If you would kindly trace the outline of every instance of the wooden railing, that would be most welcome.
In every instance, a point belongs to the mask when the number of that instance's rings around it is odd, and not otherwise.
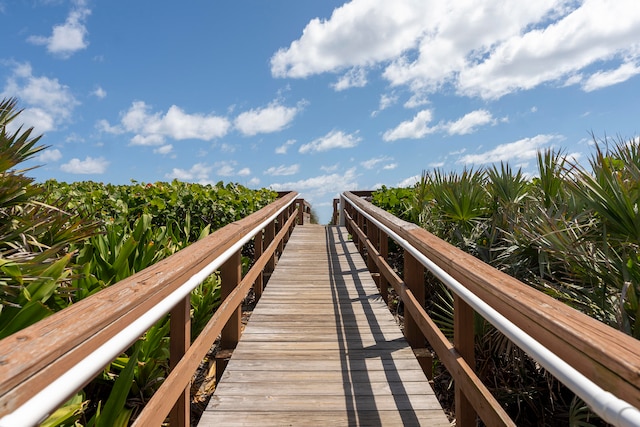
[[[0,341],[0,425],[34,425],[74,394],[101,371],[112,360],[123,352],[160,318],[170,312],[170,363],[172,370],[136,420],[134,425],[145,426],[161,425],[169,414],[171,427],[190,425],[190,383],[192,376],[218,336],[223,349],[234,349],[240,337],[241,303],[253,285],[258,298],[263,289],[263,273],[274,270],[277,252],[281,253],[295,223],[302,223],[306,204],[293,192],[284,194],[273,203],[241,220],[230,224],[164,260],[47,318]],[[209,275],[220,270],[222,302],[212,318],[194,342],[190,343],[190,292]],[[241,248],[252,238],[255,245],[255,263],[245,276],[241,278]]]
[[[335,222],[342,219],[358,248],[366,259],[369,268],[378,282],[382,296],[387,299],[387,290],[390,284],[405,303],[405,337],[421,359],[428,376],[431,362],[424,350],[426,340],[455,381],[455,410],[457,427],[475,426],[477,416],[490,426],[515,425],[474,372],[474,309],[454,290],[454,335],[453,342],[446,338],[425,311],[424,265],[405,248],[403,280],[397,276],[386,261],[390,234],[413,250],[421,258],[426,258],[482,301],[542,346],[576,370],[581,378],[586,378],[604,390],[595,400],[613,400],[614,404],[593,409],[606,420],[616,425],[638,425],[640,402],[640,341],[587,316],[501,272],[434,236],[418,226],[401,220],[350,192],[342,194],[339,212],[334,213]]]

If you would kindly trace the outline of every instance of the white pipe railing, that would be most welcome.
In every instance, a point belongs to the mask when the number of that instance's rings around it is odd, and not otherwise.
[[[11,413],[0,418],[0,427],[22,427],[38,425],[42,422],[71,396],[80,389],[108,364],[124,351],[176,305],[189,295],[191,291],[217,270],[234,254],[238,251],[261,230],[297,200],[293,199],[292,202],[280,208],[277,212],[257,226],[250,232],[197,273],[192,276],[183,284],[157,304],[91,353],[72,368],[54,380],[45,388],[37,392],[27,401]]]
[[[395,241],[444,283],[448,288],[454,292],[483,317],[526,352],[542,366],[578,396],[597,414],[605,421],[617,427],[640,427],[640,411],[634,406],[605,390],[587,378],[558,356],[552,352],[482,300],[437,265],[395,232],[377,220],[346,197],[342,196],[341,201],[345,200],[358,211]],[[346,205],[341,205],[339,209],[344,210]]]

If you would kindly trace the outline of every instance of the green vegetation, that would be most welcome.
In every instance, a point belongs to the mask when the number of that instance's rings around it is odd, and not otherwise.
[[[242,218],[274,201],[278,194],[268,190],[253,191],[236,184],[199,185],[179,182],[146,184],[134,182],[130,185],[113,185],[90,182],[68,184],[52,181],[36,185],[18,166],[47,147],[37,145],[40,137],[32,137],[33,128],[9,132],[7,126],[20,114],[15,99],[0,102],[0,339],[36,322],[167,257],[218,228]],[[149,330],[144,337],[104,369],[102,373],[47,420],[44,425],[126,426],[160,385],[168,372],[169,319],[167,315]],[[220,291],[218,278],[213,274],[192,292],[192,336],[197,336],[210,318],[219,303]]]
[[[414,188],[391,189],[383,188],[373,194],[373,203],[427,230],[531,286],[599,320],[636,338],[640,337],[640,165],[640,146],[637,141],[607,140],[596,142],[595,152],[587,169],[558,151],[548,150],[538,154],[538,175],[531,180],[505,163],[485,169],[446,173],[437,170],[424,173]],[[575,400],[539,367],[480,318],[476,327],[476,350],[479,374],[492,385],[496,395],[519,425],[532,418],[546,425],[555,419],[571,422],[571,414],[583,416],[582,403]],[[432,316],[446,328],[452,317],[449,294],[434,280],[428,280],[429,293],[436,296],[432,309]]]

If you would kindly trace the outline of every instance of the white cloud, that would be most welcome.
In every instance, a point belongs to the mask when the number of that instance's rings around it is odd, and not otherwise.
[[[324,171],[326,173],[330,173],[334,172],[338,170],[339,164],[333,164],[335,165],[325,166],[320,166],[320,170]]]
[[[276,146],[275,153],[278,154],[286,154],[288,150],[288,148],[296,143],[296,140],[292,139],[287,141],[282,145],[277,147]]]
[[[165,155],[171,153],[173,150],[173,145],[169,144],[167,144],[153,150],[154,153]]]
[[[57,149],[47,149],[43,151],[36,157],[36,161],[44,163],[55,162],[59,161],[62,157],[62,153]]]
[[[398,167],[398,163],[391,163],[383,166],[383,170],[393,170],[397,168]]]
[[[235,126],[243,135],[252,136],[261,133],[271,133],[279,131],[288,126],[304,106],[304,102],[299,103],[297,107],[288,107],[281,105],[277,102],[273,102],[266,107],[258,109],[254,109],[241,113],[235,120]]]
[[[386,156],[379,156],[381,157],[372,158],[368,160],[364,161],[360,163],[364,168],[370,170],[376,167],[378,164],[392,160],[393,160],[393,158]]]
[[[338,79],[338,81],[331,86],[337,91],[345,90],[349,88],[356,87],[363,87],[367,85],[366,71],[362,68],[355,67],[350,70]]]
[[[415,175],[405,179],[397,184],[396,187],[413,187],[416,183],[420,181],[421,177],[421,175]]]
[[[131,145],[163,145],[167,137],[175,140],[196,139],[208,141],[226,135],[230,127],[230,122],[226,118],[214,115],[194,114],[185,113],[179,106],[172,105],[164,115],[158,112],[151,112],[151,108],[144,101],[134,101],[129,109],[122,114],[120,125],[112,126],[105,120],[101,120],[96,124],[100,130],[112,133],[120,133],[127,132],[136,134],[131,139]]]
[[[456,163],[463,164],[480,164],[493,163],[502,161],[506,162],[515,161],[524,161],[535,158],[539,150],[551,142],[563,139],[557,135],[542,134],[531,138],[526,138],[513,142],[499,145],[493,149],[479,154],[468,154],[460,158]]]
[[[104,99],[107,95],[106,91],[101,87],[99,86],[92,92],[91,93],[92,95],[97,97],[101,99]]]
[[[171,173],[165,175],[169,179],[177,179],[183,181],[197,181],[203,183],[209,181],[209,175],[213,167],[202,163],[196,163],[188,170],[177,168],[173,168]]]
[[[424,110],[417,113],[412,120],[401,122],[396,128],[386,131],[383,135],[383,141],[394,141],[400,139],[407,139],[405,138],[417,139],[421,138],[430,133],[434,133],[435,129],[428,126],[432,119],[432,110]]]
[[[357,136],[357,133],[347,134],[341,131],[333,130],[326,135],[301,146],[299,150],[300,153],[317,152],[322,152],[337,148],[351,148],[357,146],[361,139],[361,138]]]
[[[28,127],[33,126],[38,134],[57,129],[60,125],[71,120],[74,108],[80,104],[73,95],[68,87],[62,84],[56,79],[34,76],[32,68],[29,63],[16,64],[12,74],[8,78],[0,96],[4,98],[17,97],[21,103],[26,104],[23,111],[14,124],[18,126],[22,124]]]
[[[623,64],[615,70],[601,71],[592,74],[582,85],[583,90],[588,92],[623,82],[640,73],[640,66],[634,63],[627,62]]]
[[[277,167],[271,167],[266,170],[264,174],[275,176],[284,176],[293,175],[299,172],[300,166],[299,164],[294,164],[289,166],[281,165]]]
[[[74,53],[87,47],[89,42],[86,39],[88,32],[86,28],[86,20],[92,11],[86,7],[85,2],[81,0],[77,0],[74,7],[70,12],[64,24],[54,26],[52,30],[52,35],[48,37],[38,36],[29,36],[28,41],[34,44],[41,45],[46,45],[48,52],[64,58],[68,58]]]
[[[109,133],[114,134],[121,134],[125,132],[122,126],[112,126],[107,120],[103,119],[97,121],[95,127],[101,132]]]
[[[540,0],[531,2],[495,0],[462,0],[453,2],[445,0],[397,0],[390,2],[363,0],[353,0],[334,10],[329,20],[313,19],[305,27],[300,38],[275,53],[271,59],[271,73],[277,77],[302,78],[327,72],[338,73],[355,68],[370,71],[382,67],[382,75],[394,86],[405,85],[415,94],[406,105],[409,109],[424,104],[428,95],[448,85],[461,95],[494,99],[513,92],[530,89],[545,83],[557,83],[584,74],[584,91],[621,82],[638,74],[637,65],[640,55],[640,11],[636,0]],[[594,73],[590,68],[601,63],[601,70]]]
[[[260,182],[261,182],[259,178],[255,177],[253,177],[248,181],[247,185],[251,187],[255,187],[259,186]]]
[[[304,194],[304,199],[312,200],[323,196],[327,194],[336,194],[346,189],[353,190],[358,188],[356,177],[355,168],[351,168],[343,174],[338,174],[322,175],[302,180],[282,183],[272,183],[269,187],[276,191],[284,191],[288,190],[297,191]]]
[[[83,160],[76,158],[71,159],[68,163],[61,165],[60,169],[65,172],[75,174],[103,174],[106,170],[110,162],[101,157],[95,158],[88,156]]]
[[[497,121],[493,117],[490,112],[483,110],[477,110],[471,112],[454,122],[450,122],[444,125],[443,126],[447,133],[454,135],[462,135],[472,133],[475,131],[478,126],[489,124],[495,125]]]
[[[382,111],[397,103],[398,99],[397,95],[393,94],[382,94],[380,98],[378,110],[373,111],[371,114],[372,118],[376,116]]]
[[[429,7],[429,3],[420,0],[385,2],[375,2],[367,0],[354,0],[334,10],[330,19],[324,21],[317,18],[311,20],[303,31],[301,38],[292,42],[288,48],[282,48],[271,57],[271,73],[277,77],[305,77],[314,74],[357,66],[366,66],[376,62],[389,60],[408,49],[416,46],[417,39],[424,29],[423,24],[424,17]]]
[[[241,168],[237,173],[238,176],[247,176],[251,174],[251,172],[250,168]]]

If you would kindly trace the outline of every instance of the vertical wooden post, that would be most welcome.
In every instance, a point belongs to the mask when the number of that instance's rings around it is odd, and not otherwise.
[[[357,226],[360,230],[364,231],[364,216],[359,212],[354,209],[354,213],[356,216],[356,222]],[[358,237],[356,244],[358,250],[362,255],[363,251],[363,241],[362,243]]]
[[[191,307],[190,300],[190,296],[187,296],[174,307],[170,313],[170,368],[175,368],[190,346],[191,323],[190,318],[190,311]],[[171,426],[186,427],[190,427],[190,382],[183,391],[178,399],[175,403],[169,415]]]
[[[269,246],[275,237],[275,225],[273,221],[265,227],[264,240],[264,244],[263,242],[265,248]],[[265,271],[269,273],[273,272],[275,268],[275,252],[270,258],[265,267]]]
[[[380,254],[384,259],[388,261],[388,236],[383,230],[379,230],[379,247],[378,249]],[[383,299],[387,304],[389,303],[388,298],[388,290],[389,284],[386,278],[381,273],[380,278],[380,292]]]
[[[374,259],[372,254],[368,254],[367,259],[367,266],[369,270],[373,275],[374,280],[380,292],[380,271]],[[379,250],[379,243],[378,241],[379,235],[377,226],[370,221],[367,227],[367,236],[371,243],[373,247],[377,250]]]
[[[241,251],[239,250],[228,259],[220,268],[221,284],[221,299],[223,300],[239,285],[241,278]],[[239,304],[234,313],[224,327],[221,336],[221,349],[235,349],[240,337],[242,308]]]
[[[433,361],[431,353],[425,347],[425,338],[418,326],[416,321],[405,307],[404,323],[405,327],[405,336],[408,342],[411,346],[418,361],[426,377],[431,380],[433,377]],[[404,282],[411,291],[420,305],[424,308],[425,300],[424,266],[417,261],[412,255],[405,251],[404,254]]]
[[[469,305],[456,295],[454,295],[454,346],[459,353],[474,371],[475,369],[474,336],[474,310]],[[461,427],[476,426],[477,414],[470,402],[456,383],[455,388],[455,403],[456,425]]]
[[[304,199],[298,199],[297,203],[298,211],[298,225],[304,225],[304,208],[305,204],[304,203]]]
[[[263,230],[261,230],[254,236],[254,262],[258,260],[261,256],[263,252],[263,241],[264,239],[263,234]],[[256,302],[260,299],[263,291],[263,274],[261,271],[258,275],[254,284],[254,291]]]
[[[424,267],[411,255],[406,250],[404,253],[404,281],[406,285],[413,294],[419,303],[424,306],[425,297],[424,276]],[[407,309],[405,307],[404,318],[404,326],[406,339],[413,349],[423,348],[425,344],[425,339],[422,333],[419,329],[416,322]]]
[[[280,213],[277,217],[277,221],[276,234],[283,228],[284,224],[284,217],[283,213]],[[284,248],[284,242],[285,241],[281,240],[278,243],[278,247],[277,251],[279,257],[282,253]]]
[[[338,225],[338,215],[339,217],[338,209],[339,199],[335,198],[333,200],[333,210],[331,224],[334,225]]]

